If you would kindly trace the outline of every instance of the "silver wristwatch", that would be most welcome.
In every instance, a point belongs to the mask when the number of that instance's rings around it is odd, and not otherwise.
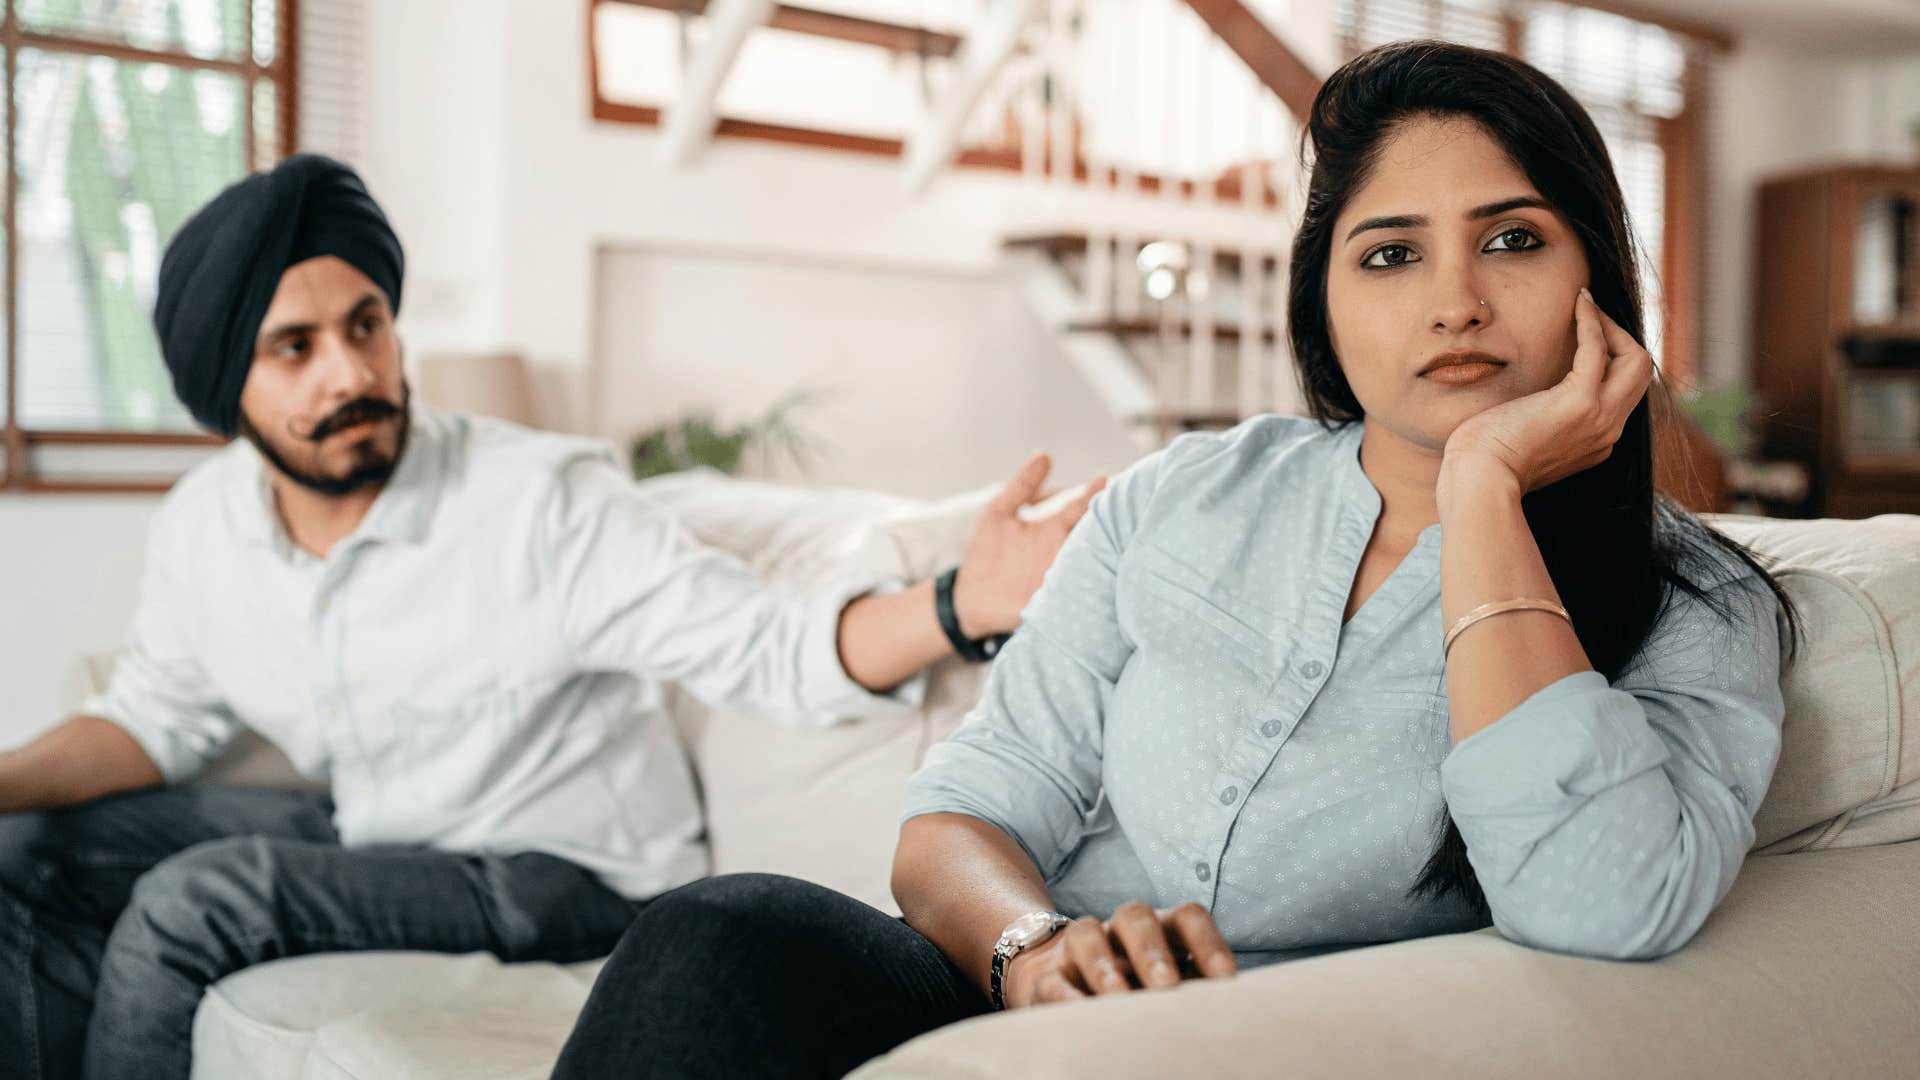
[[[990,999],[994,1010],[1004,1009],[1003,984],[1005,971],[1011,960],[1022,952],[1042,944],[1073,920],[1057,912],[1037,911],[1019,916],[1007,925],[994,946],[990,975]]]

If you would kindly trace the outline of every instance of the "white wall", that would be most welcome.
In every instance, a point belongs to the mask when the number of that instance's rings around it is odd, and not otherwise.
[[[14,744],[59,719],[64,681],[76,657],[118,645],[131,612],[141,570],[144,535],[158,499],[127,496],[9,496],[0,496],[0,748]]]
[[[1074,371],[1053,356],[1053,342],[1003,276],[991,273],[907,271],[824,255],[806,259],[773,259],[660,248],[610,249],[600,259],[602,307],[599,355],[607,358],[598,427],[626,433],[705,408],[729,425],[758,416],[772,403],[796,388],[819,392],[823,399],[797,416],[800,426],[831,444],[806,480],[935,497],[1003,479],[1036,447],[1053,452],[1056,480],[1069,484],[1125,465],[1135,454],[1126,431],[1085,390]]]

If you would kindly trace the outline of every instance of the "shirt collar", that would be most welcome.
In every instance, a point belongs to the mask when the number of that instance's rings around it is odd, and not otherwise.
[[[446,431],[440,415],[422,406],[411,406],[409,439],[395,470],[354,535],[355,538],[417,543],[425,539],[440,492],[445,471]]]
[[[411,406],[409,438],[396,468],[358,528],[344,543],[356,543],[370,540],[415,543],[425,540],[445,475],[447,432],[444,417],[418,404]],[[285,554],[293,548],[279,519],[265,460],[251,444],[244,444],[244,462],[232,507],[235,532],[245,543],[275,548]]]
[[[1347,504],[1363,512],[1370,525],[1378,522],[1383,509],[1381,496],[1361,465],[1360,453],[1365,427],[1364,418],[1350,422],[1332,434],[1337,461],[1337,467],[1347,492]],[[1417,550],[1439,542],[1441,525],[1437,522],[1424,528],[1417,537],[1415,546]]]

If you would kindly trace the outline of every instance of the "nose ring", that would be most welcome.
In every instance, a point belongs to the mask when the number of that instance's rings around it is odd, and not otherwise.
[[[1481,298],[1480,303],[1481,306],[1487,306],[1487,301]]]

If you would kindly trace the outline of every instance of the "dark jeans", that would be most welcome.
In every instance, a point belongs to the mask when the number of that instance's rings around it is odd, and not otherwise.
[[[791,878],[761,874],[736,874],[700,880],[655,898],[630,927],[600,975],[556,1069],[555,1080],[604,1080],[611,1077],[731,1078],[839,1077],[921,1033],[989,1010],[984,996],[931,942],[898,919],[824,887]]]
[[[187,787],[121,795],[63,810],[0,816],[0,1076],[27,1078],[187,1077],[194,1013],[206,988],[224,976],[264,961],[319,952],[383,949],[492,953],[504,960],[580,961],[606,954],[639,908],[566,860],[541,854],[465,855],[422,849],[343,849],[331,825],[331,802],[322,795],[235,788]]]

